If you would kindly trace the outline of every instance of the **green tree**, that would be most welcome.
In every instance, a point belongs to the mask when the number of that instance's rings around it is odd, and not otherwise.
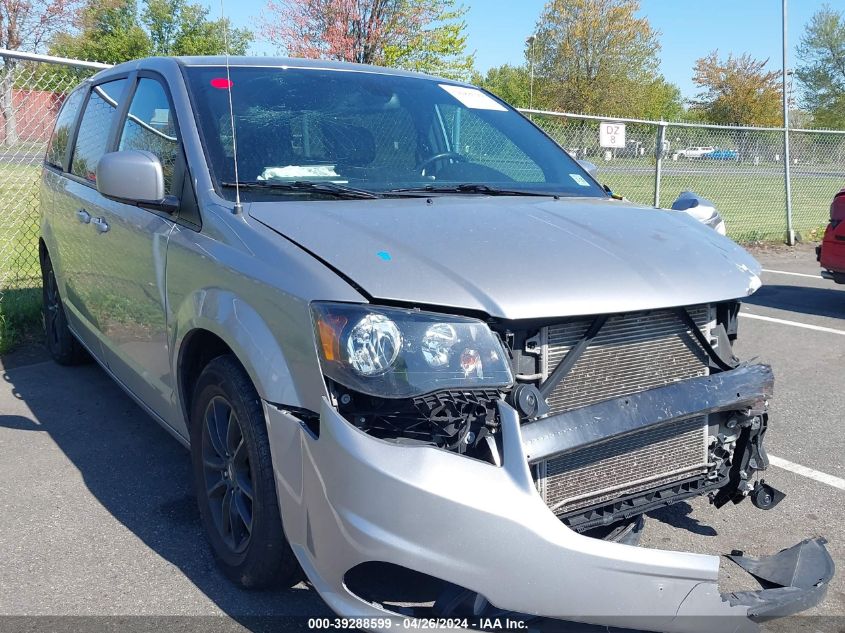
[[[640,87],[640,93],[637,117],[646,119],[674,121],[683,120],[685,113],[680,88],[674,84],[666,81],[663,77],[658,77]]]
[[[231,29],[228,20],[209,20],[207,9],[198,4],[193,4],[185,0],[149,0],[140,16],[136,0],[91,0],[84,10],[74,32],[59,33],[53,40],[50,47],[51,54],[69,57],[116,63],[150,55],[209,55],[225,53],[225,32],[228,28],[230,53],[244,54],[252,38],[251,33],[243,29]]]
[[[727,125],[779,126],[783,124],[782,108],[781,71],[766,71],[768,60],[756,60],[747,54],[737,57],[730,55],[724,60],[719,58],[717,50],[696,61],[693,80],[702,90],[692,104],[693,109],[702,111],[708,122]]]
[[[252,33],[245,29],[232,29],[227,19],[208,20],[208,9],[198,4],[191,4],[184,0],[147,0],[145,8],[140,18],[150,38],[152,54],[165,56],[176,55],[213,55],[225,52],[227,32],[229,52],[234,55],[244,55],[252,39]]]
[[[49,49],[51,54],[72,58],[117,63],[148,55],[150,50],[150,39],[139,23],[137,7],[135,0],[92,0],[83,10],[75,33],[59,33],[53,40]]]
[[[472,79],[473,83],[486,89],[513,106],[529,108],[530,100],[530,70],[524,66],[515,66],[506,64],[498,67],[490,68],[485,75],[475,74]]]
[[[263,38],[285,54],[297,57],[327,59],[392,66],[460,79],[470,77],[475,55],[467,53],[464,16],[467,10],[452,0],[297,0],[269,0],[260,19],[260,32]]]
[[[819,128],[830,128],[841,129],[845,128],[845,13],[834,11],[830,6],[826,5],[814,14],[807,26],[797,50],[799,63],[795,74],[801,86],[802,104],[813,116],[812,125]]]
[[[647,19],[637,17],[639,0],[550,0],[545,6],[537,23],[534,47],[535,77],[535,102],[548,108],[593,114],[664,118],[676,114],[680,107],[679,93],[668,85],[658,71],[660,46],[657,32],[652,29]],[[532,54],[531,47],[526,48],[526,57]]]

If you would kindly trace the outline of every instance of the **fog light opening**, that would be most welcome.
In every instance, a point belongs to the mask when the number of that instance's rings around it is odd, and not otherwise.
[[[367,562],[358,565],[347,571],[344,577],[344,584],[348,591],[365,601],[397,614],[415,617],[481,617],[495,610],[485,597],[473,591],[438,578],[395,564],[383,562]]]

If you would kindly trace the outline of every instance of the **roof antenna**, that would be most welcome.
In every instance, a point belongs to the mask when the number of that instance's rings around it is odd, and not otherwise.
[[[226,74],[230,120],[233,148],[234,171],[235,187],[235,203],[232,213],[237,214],[242,213],[243,209],[240,198],[237,151],[237,145],[235,129],[235,122],[233,110],[232,93],[232,82],[230,78],[229,47],[229,31],[224,8],[224,0],[220,0],[221,12],[221,23],[224,33],[224,45],[226,61]]]

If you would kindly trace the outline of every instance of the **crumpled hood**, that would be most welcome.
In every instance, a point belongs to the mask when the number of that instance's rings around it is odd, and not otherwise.
[[[250,215],[337,269],[374,299],[474,310],[505,319],[553,317],[620,312],[704,303],[745,297],[760,287],[760,266],[744,249],[680,212],[643,208],[616,201],[576,198],[433,196],[429,203],[425,198],[348,201],[266,202],[250,204]]]

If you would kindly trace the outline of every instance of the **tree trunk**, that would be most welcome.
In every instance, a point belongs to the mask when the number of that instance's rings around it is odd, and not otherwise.
[[[5,66],[2,71],[2,79],[0,79],[0,110],[2,111],[4,132],[3,145],[7,147],[17,146],[18,140],[16,121],[16,115],[14,107],[14,65],[8,59]]]

